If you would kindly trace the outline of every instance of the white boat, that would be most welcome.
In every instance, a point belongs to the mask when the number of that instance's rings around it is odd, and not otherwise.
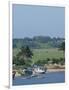
[[[43,70],[38,67],[39,68],[34,68],[33,71],[33,75],[35,75],[44,74],[45,72],[45,70]]]

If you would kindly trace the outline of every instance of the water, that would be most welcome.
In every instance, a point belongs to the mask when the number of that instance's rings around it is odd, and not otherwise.
[[[65,81],[65,72],[63,71],[61,72],[51,72],[37,76],[33,77],[25,77],[27,78],[21,77],[15,77],[15,80],[13,80],[13,85],[25,85],[38,84],[42,84],[55,83],[64,83]]]

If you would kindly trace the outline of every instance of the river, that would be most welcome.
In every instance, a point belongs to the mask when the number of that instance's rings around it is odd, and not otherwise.
[[[59,72],[48,72],[48,73],[37,76],[33,77],[24,77],[26,78],[22,77],[15,77],[14,81],[13,79],[13,84],[14,86],[19,85],[27,85],[38,84],[42,84],[55,83],[64,83],[65,81],[65,72],[63,71]]]

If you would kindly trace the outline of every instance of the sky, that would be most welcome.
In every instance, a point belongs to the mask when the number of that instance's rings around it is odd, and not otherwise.
[[[47,6],[29,5],[17,4],[13,4],[12,9],[12,26],[13,30],[12,35],[13,33],[13,38],[20,38],[29,37],[31,38],[35,36],[46,36],[55,37],[59,37],[64,38],[65,30],[65,8],[63,7]]]

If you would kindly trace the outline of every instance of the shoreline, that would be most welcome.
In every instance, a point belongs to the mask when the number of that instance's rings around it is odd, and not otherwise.
[[[66,70],[64,69],[47,69],[46,73],[55,72],[61,72]],[[15,77],[22,76],[20,74],[16,74]]]
[[[65,71],[65,69],[47,69],[47,73],[50,72],[58,72]]]

